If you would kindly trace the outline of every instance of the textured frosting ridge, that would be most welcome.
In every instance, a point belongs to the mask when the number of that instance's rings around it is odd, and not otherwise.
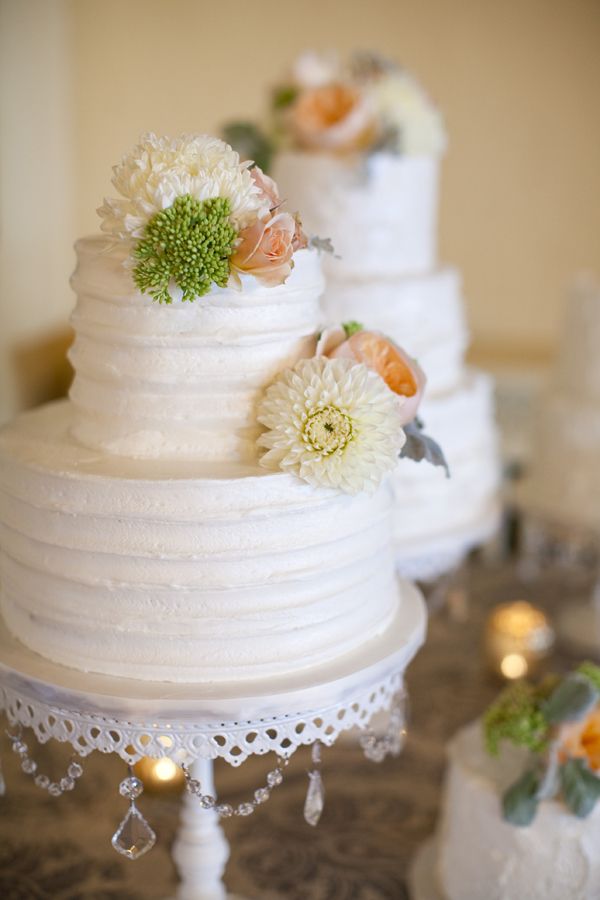
[[[525,828],[518,828],[502,820],[501,793],[522,772],[523,756],[512,747],[503,753],[500,763],[487,757],[483,746],[480,723],[474,723],[457,735],[450,748],[450,766],[447,778],[440,833],[439,864],[438,875],[443,896],[449,900],[540,900],[595,900],[600,894],[600,860],[597,849],[600,838],[600,807],[596,807],[587,819],[580,820],[571,814],[558,801],[542,801],[533,824]]]
[[[318,253],[306,250],[295,253],[295,267],[286,284],[267,288],[250,276],[242,276],[242,289],[216,288],[193,304],[176,299],[171,306],[161,306],[135,289],[127,263],[128,245],[97,236],[77,242],[78,266],[71,280],[78,301],[71,320],[77,336],[69,355],[76,372],[70,395],[75,411],[73,434],[83,445],[122,456],[247,461],[256,459],[255,440],[259,432],[254,415],[255,404],[264,388],[282,368],[311,353],[320,317],[318,301],[323,285]]]
[[[290,475],[266,473],[256,467],[182,465],[156,460],[123,460],[80,446],[71,437],[73,407],[65,401],[22,416],[0,435],[0,508],[3,582],[2,611],[9,629],[27,646],[58,663],[88,671],[153,680],[206,682],[274,675],[328,663],[384,632],[396,613],[399,599],[389,538],[391,503],[387,485],[374,495],[351,496],[309,486]]]

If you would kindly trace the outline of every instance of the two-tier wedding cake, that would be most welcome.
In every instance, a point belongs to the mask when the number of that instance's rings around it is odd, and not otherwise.
[[[273,181],[245,162],[223,141],[200,135],[169,139],[147,134],[115,170],[113,182],[120,196],[99,209],[104,235],[79,240],[73,286],[78,298],[72,320],[76,336],[70,355],[76,372],[69,399],[24,414],[0,433],[1,610],[7,627],[25,646],[56,663],[86,671],[150,680],[204,683],[274,676],[333,663],[387,632],[405,603],[421,603],[410,584],[396,581],[390,537],[391,495],[384,476],[393,469],[405,439],[410,404],[373,364],[355,362],[317,344],[322,283],[319,249],[309,246],[296,216],[284,211]],[[410,380],[410,366],[398,355],[395,368]]]
[[[458,271],[437,261],[437,223],[439,170],[446,139],[439,113],[412,77],[382,59],[362,55],[345,68],[331,58],[306,53],[297,62],[289,82],[275,92],[273,102],[275,149],[273,175],[291,206],[301,208],[306,231],[331,239],[335,252],[323,262],[327,282],[322,304],[328,322],[355,320],[387,333],[417,358],[429,377],[421,418],[443,443],[452,475],[448,480],[442,468],[417,467],[401,459],[393,478],[395,552],[402,572],[419,577],[431,577],[455,564],[469,548],[491,536],[497,524],[499,475],[491,380],[483,373],[465,367],[464,354],[468,339]],[[253,140],[251,126],[228,129],[241,142]]]

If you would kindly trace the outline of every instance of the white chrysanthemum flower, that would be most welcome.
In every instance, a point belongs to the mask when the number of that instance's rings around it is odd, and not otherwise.
[[[405,72],[397,71],[382,76],[374,80],[369,91],[376,111],[384,123],[397,129],[400,135],[402,153],[409,155],[441,155],[446,148],[447,140],[442,115],[421,86],[412,76]]]
[[[142,237],[145,226],[153,215],[171,206],[177,197],[188,194],[200,201],[221,196],[230,200],[232,224],[239,230],[268,213],[268,202],[250,174],[248,162],[240,162],[239,154],[220,139],[206,135],[183,135],[177,138],[159,137],[149,133],[142,136],[140,142],[114,169],[113,184],[120,194],[121,198],[107,198],[98,212],[102,219],[102,230],[124,239]]]
[[[351,494],[375,490],[386,473],[396,466],[399,453],[406,439],[400,421],[401,398],[392,393],[379,376],[362,364],[346,359],[331,359],[320,357],[300,361],[294,368],[285,370],[267,390],[259,405],[258,420],[267,430],[258,440],[259,445],[267,450],[260,462],[267,468],[292,472],[313,485],[332,487]]]

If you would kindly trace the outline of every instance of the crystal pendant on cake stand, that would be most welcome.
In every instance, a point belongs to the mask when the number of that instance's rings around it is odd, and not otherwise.
[[[71,744],[75,753],[84,758],[95,750],[117,754],[130,766],[144,757],[167,756],[187,771],[188,785],[173,854],[180,879],[176,900],[232,900],[222,880],[229,852],[214,800],[213,763],[218,757],[236,767],[255,754],[275,753],[283,765],[299,747],[319,743],[330,747],[342,733],[358,726],[365,733],[374,714],[392,708],[403,684],[403,673],[425,638],[426,612],[419,590],[404,584],[401,605],[385,633],[337,662],[319,668],[272,680],[206,686],[141,681],[86,674],[50,663],[13,639],[0,619],[0,710],[4,710],[11,727],[31,728],[40,744],[52,739]],[[315,825],[323,800],[319,751],[313,753],[307,821]],[[254,803],[239,804],[239,816],[268,797],[269,789],[256,790]],[[133,809],[138,791],[126,784],[121,791]],[[152,841],[151,822],[134,854]],[[270,773],[269,786],[276,786],[282,780],[280,767]],[[124,834],[119,853],[141,836]]]

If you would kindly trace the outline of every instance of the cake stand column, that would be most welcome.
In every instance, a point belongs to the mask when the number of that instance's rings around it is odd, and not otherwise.
[[[173,849],[173,856],[180,878],[180,883],[175,900],[226,900],[227,894],[222,878],[229,855],[229,846],[219,822],[219,818],[214,809],[203,809],[197,799],[186,792],[183,801],[180,828]],[[214,795],[214,785],[213,760],[200,758],[194,762],[191,768],[192,777],[199,780],[204,794]]]

